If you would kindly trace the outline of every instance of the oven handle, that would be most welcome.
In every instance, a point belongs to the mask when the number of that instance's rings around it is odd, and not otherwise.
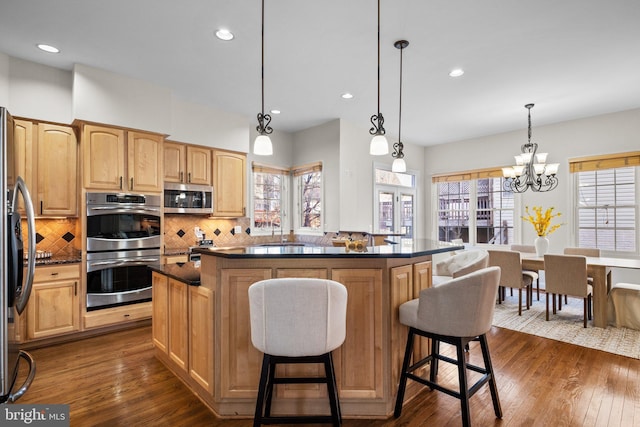
[[[112,206],[91,206],[87,208],[87,216],[100,215],[100,211],[106,211],[118,213],[139,213],[160,214],[160,208],[142,207],[134,207]]]
[[[118,260],[96,261],[89,261],[87,265],[89,271],[93,271],[92,267],[118,266],[122,266],[125,265],[130,264],[153,263],[161,261],[159,258],[137,258],[139,259],[125,260]]]

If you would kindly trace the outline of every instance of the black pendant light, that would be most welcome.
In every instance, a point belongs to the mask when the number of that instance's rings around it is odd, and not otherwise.
[[[262,55],[261,64],[261,112],[257,114],[258,125],[256,129],[259,135],[255,138],[253,153],[257,155],[273,155],[273,148],[271,140],[269,136],[274,130],[270,127],[271,118],[270,114],[265,114],[264,111],[264,0],[262,0],[262,15],[261,46]]]
[[[380,110],[380,0],[378,0],[378,30],[377,35],[378,57],[377,79],[378,81],[378,103],[377,114],[372,115],[370,120],[372,125],[370,132],[373,137],[370,144],[370,155],[386,155],[389,151],[388,143],[385,134],[386,132],[384,128],[384,118]]]
[[[399,40],[394,43],[394,46],[400,50],[400,74],[399,97],[399,114],[398,137],[398,142],[393,144],[394,152],[391,154],[394,159],[392,166],[392,172],[406,172],[406,164],[404,160],[403,144],[401,140],[402,105],[402,79],[403,51],[410,43],[406,40]]]

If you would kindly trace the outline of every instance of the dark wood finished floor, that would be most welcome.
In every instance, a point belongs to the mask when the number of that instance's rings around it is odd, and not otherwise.
[[[640,426],[640,361],[499,328],[492,328],[489,340],[504,416],[502,420],[495,419],[487,386],[471,398],[471,413],[473,426]],[[70,403],[71,426],[211,426],[242,427],[251,425],[251,420],[219,420],[153,356],[150,327],[143,327],[84,340],[30,351],[37,361],[37,376],[28,392],[18,403]],[[411,426],[460,426],[459,401],[440,392],[426,390],[413,401],[405,405],[401,419],[375,420],[345,420],[344,427]],[[456,383],[455,371],[442,364],[440,380]],[[478,363],[479,349],[473,342],[470,353],[471,362]]]

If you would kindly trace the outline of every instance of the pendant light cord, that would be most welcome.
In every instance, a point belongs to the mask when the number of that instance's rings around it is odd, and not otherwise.
[[[264,117],[264,8],[264,0],[262,0],[262,5],[261,28],[261,112]]]
[[[399,96],[399,119],[398,138],[398,142],[401,143],[401,134],[402,112],[402,87],[403,65],[403,53],[404,47],[400,47],[400,73]]]
[[[377,42],[378,46],[377,47],[378,51],[377,68],[378,101],[378,116],[380,116],[380,79],[381,75],[380,70],[380,17],[381,13],[380,0],[378,0],[378,17],[377,38]]]

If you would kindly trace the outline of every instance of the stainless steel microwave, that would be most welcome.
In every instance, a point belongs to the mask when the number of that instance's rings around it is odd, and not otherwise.
[[[164,183],[164,213],[208,214],[213,214],[213,187],[204,185],[171,183]]]

